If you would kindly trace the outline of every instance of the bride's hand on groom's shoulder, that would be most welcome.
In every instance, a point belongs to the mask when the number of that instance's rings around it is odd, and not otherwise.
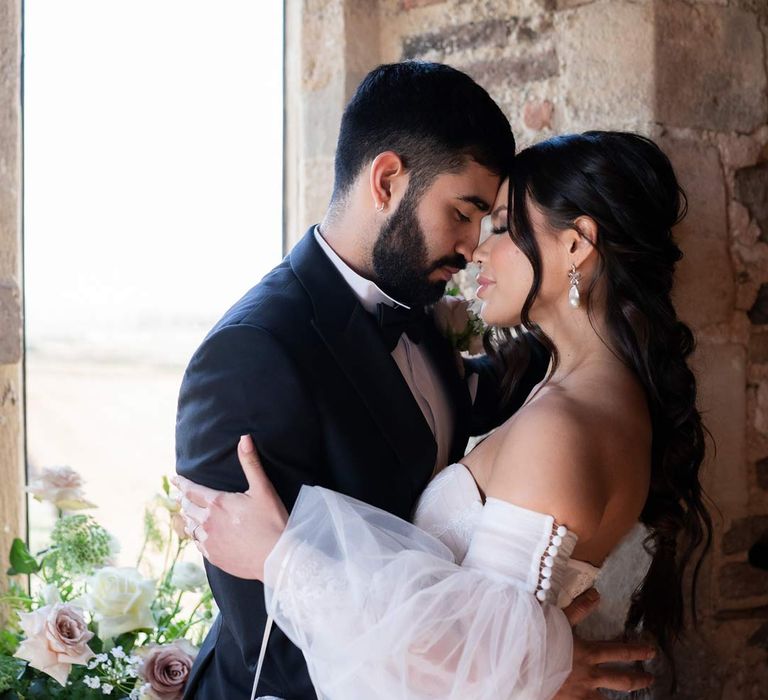
[[[612,641],[586,641],[574,635],[573,664],[571,674],[552,700],[603,700],[604,696],[597,689],[606,689],[626,692],[651,687],[654,677],[649,673],[631,668],[606,667],[605,664],[626,663],[649,660],[655,656],[655,649],[649,644],[637,642],[631,643]],[[599,601],[599,595],[595,589],[589,589],[563,610],[571,625],[575,626],[591,614],[596,608]]]
[[[180,492],[180,501],[187,532],[205,558],[216,567],[239,578],[263,580],[264,562],[283,532],[288,516],[283,503],[265,473],[250,436],[243,436],[238,445],[238,456],[249,485],[248,490],[243,493],[224,492],[209,488],[177,475],[171,479]]]

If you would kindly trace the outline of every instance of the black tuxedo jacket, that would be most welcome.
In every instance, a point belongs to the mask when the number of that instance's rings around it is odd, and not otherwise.
[[[407,519],[433,471],[436,457],[436,442],[411,392],[381,338],[375,319],[367,313],[314,238],[313,227],[281,263],[227,312],[196,351],[184,375],[179,398],[176,432],[177,471],[187,478],[220,490],[242,491],[248,488],[235,451],[240,435],[251,433],[268,475],[290,512],[302,484],[322,485],[367,502]],[[211,700],[249,697],[266,619],[262,583],[231,576],[206,563],[207,573],[220,613],[199,652],[184,697]],[[481,434],[496,426],[516,409],[543,374],[547,359],[540,355],[516,397],[501,411],[498,406],[498,382],[487,360],[469,362],[468,371],[480,374],[477,398],[473,406],[464,380],[459,376],[454,351],[430,323],[423,341],[446,387],[456,415],[451,462],[462,458],[469,434]],[[301,652],[275,627],[271,634],[257,695],[275,695],[288,700],[316,698]]]

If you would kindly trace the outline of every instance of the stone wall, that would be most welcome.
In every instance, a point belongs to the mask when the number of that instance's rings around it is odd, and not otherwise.
[[[25,523],[23,490],[24,476],[22,339],[21,250],[21,141],[20,76],[21,54],[21,0],[10,0],[0,5],[0,328],[0,572],[8,568],[7,554],[13,537],[24,537]],[[5,577],[0,575],[0,587],[5,586]]]
[[[680,314],[695,330],[699,344],[695,359],[700,385],[700,404],[718,451],[711,447],[705,469],[705,486],[714,501],[716,533],[713,550],[704,567],[701,586],[701,627],[678,650],[683,697],[699,700],[768,698],[768,574],[748,563],[748,550],[760,537],[768,536],[768,92],[768,0],[288,0],[288,61],[301,66],[300,71],[287,75],[289,124],[302,114],[301,124],[288,129],[287,172],[298,171],[297,179],[287,182],[287,236],[289,244],[322,215],[331,191],[333,150],[341,111],[359,77],[379,63],[415,58],[443,61],[466,71],[484,85],[508,114],[521,147],[558,133],[596,128],[635,130],[657,139],[672,159],[689,197],[690,213],[676,233],[686,255],[680,267],[675,295]]]

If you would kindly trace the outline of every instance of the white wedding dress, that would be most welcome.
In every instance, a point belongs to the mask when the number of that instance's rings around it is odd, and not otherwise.
[[[547,700],[555,694],[572,669],[572,630],[561,608],[594,583],[601,569],[570,558],[578,537],[550,516],[489,497],[484,504],[471,474],[461,463],[448,466],[430,482],[415,510],[413,524],[357,500],[320,487],[303,487],[284,532],[265,564],[265,593],[269,615],[303,652],[319,700],[437,700]]]

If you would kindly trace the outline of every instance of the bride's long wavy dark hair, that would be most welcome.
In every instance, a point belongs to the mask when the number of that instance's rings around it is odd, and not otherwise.
[[[625,626],[628,632],[641,628],[651,633],[666,654],[681,632],[684,618],[683,573],[701,546],[692,577],[691,616],[696,624],[696,585],[701,564],[712,538],[711,519],[704,505],[699,473],[705,450],[705,432],[696,404],[696,380],[686,361],[695,346],[691,330],[678,319],[671,300],[674,268],[682,256],[670,229],[685,216],[688,204],[668,158],[650,139],[632,133],[591,131],[580,135],[561,136],[530,147],[516,156],[510,178],[509,235],[533,266],[533,282],[521,312],[521,323],[514,332],[497,330],[486,336],[486,350],[501,363],[506,398],[525,371],[529,352],[526,330],[553,355],[550,377],[558,365],[558,349],[529,315],[541,285],[542,263],[525,201],[530,198],[543,212],[549,224],[556,229],[570,228],[579,216],[588,216],[597,223],[598,270],[586,293],[589,318],[595,318],[590,293],[601,279],[605,286],[605,318],[609,335],[605,343],[637,376],[645,390],[652,424],[652,456],[650,490],[640,518],[650,532],[644,545],[653,558],[645,579],[634,593]]]

